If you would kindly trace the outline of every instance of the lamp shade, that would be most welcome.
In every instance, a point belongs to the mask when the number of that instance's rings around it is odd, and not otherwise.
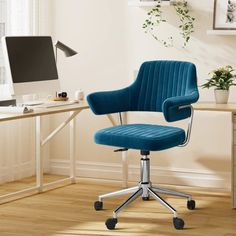
[[[71,57],[79,53],[76,52],[76,51],[66,45],[59,41],[58,40],[55,46],[57,48],[63,51],[64,52],[66,57]]]

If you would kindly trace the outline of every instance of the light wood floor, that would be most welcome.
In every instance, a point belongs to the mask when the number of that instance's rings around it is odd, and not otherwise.
[[[118,185],[111,185],[99,183],[83,182],[61,188],[5,204],[0,205],[0,236],[96,236],[150,236],[156,235],[160,236],[167,235],[196,236],[194,235],[209,236],[236,236],[236,210],[232,210],[230,206],[230,197],[228,193],[216,192],[210,192],[206,190],[198,189],[193,190],[181,188],[181,190],[186,191],[194,195],[197,205],[197,209],[193,211],[186,210],[186,200],[172,197],[166,197],[165,199],[175,206],[181,217],[185,220],[186,228],[182,231],[177,231],[173,228],[172,221],[172,215],[164,208],[155,201],[144,202],[139,199],[124,211],[120,215],[116,230],[112,231],[108,231],[104,225],[104,221],[111,216],[112,210],[126,198],[124,197],[109,199],[104,202],[104,206],[106,210],[98,212],[94,211],[93,206],[93,202],[97,199],[97,195],[119,189]],[[10,190],[20,185],[21,187],[30,183],[30,179],[12,184]]]

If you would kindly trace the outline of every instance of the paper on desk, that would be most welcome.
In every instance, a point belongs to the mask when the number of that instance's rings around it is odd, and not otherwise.
[[[4,106],[0,106],[0,113],[23,113],[21,114],[33,112],[33,109],[26,107],[18,107]]]

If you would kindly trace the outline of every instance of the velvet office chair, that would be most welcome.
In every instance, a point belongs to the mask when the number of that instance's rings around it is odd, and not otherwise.
[[[106,220],[106,225],[108,229],[114,229],[117,223],[117,216],[120,211],[140,196],[145,200],[149,200],[150,195],[173,213],[173,224],[176,229],[183,229],[184,225],[184,221],[180,218],[178,218],[176,210],[163,199],[159,194],[167,194],[187,198],[187,208],[191,210],[195,209],[195,203],[191,195],[161,188],[152,186],[150,179],[150,161],[148,157],[151,151],[159,151],[179,146],[180,147],[186,146],[189,140],[192,126],[193,112],[191,104],[197,102],[199,95],[197,85],[196,70],[195,65],[189,62],[173,61],[152,61],[143,63],[141,67],[136,81],[130,86],[126,88],[114,91],[104,92],[98,92],[88,95],[87,100],[92,110],[96,115],[100,115],[125,112],[130,111],[162,112],[167,122],[172,122],[190,118],[187,133],[183,129],[178,127],[147,124],[134,124],[120,125],[100,130],[95,135],[95,142],[99,144],[117,147],[121,150],[135,149],[140,150],[141,156],[141,179],[138,186],[99,196],[99,201],[94,203],[95,210],[102,210],[103,206],[102,200],[109,197],[132,193],[128,199],[113,212],[113,217]]]

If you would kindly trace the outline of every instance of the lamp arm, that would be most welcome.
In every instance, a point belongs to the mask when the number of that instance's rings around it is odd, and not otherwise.
[[[194,110],[192,106],[193,105],[186,105],[184,106],[180,106],[179,109],[190,108],[191,110],[191,116],[189,120],[188,126],[187,133],[184,143],[180,145],[177,146],[182,147],[188,146],[186,145],[189,143],[192,129],[193,121],[194,114]]]
[[[55,48],[55,56],[56,64],[57,66],[58,56],[58,49],[56,45]]]

